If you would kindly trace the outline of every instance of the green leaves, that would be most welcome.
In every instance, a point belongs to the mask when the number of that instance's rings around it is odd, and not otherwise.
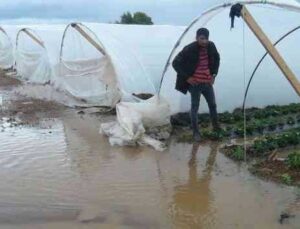
[[[126,12],[121,16],[121,20],[116,22],[118,24],[136,24],[149,25],[153,25],[152,19],[148,15],[143,12],[136,12],[132,15],[130,12]]]
[[[237,146],[239,147],[234,148],[231,153],[230,152],[232,158],[234,158],[234,159],[239,161],[243,160],[244,156],[244,150],[241,146]]]
[[[285,132],[281,134],[269,135],[267,135],[260,139],[255,140],[254,142],[247,147],[247,151],[250,155],[255,156],[259,156],[257,157],[263,156],[274,150],[281,148],[284,148],[288,146],[295,146],[300,144],[300,129],[298,128],[296,129],[290,130]],[[297,159],[297,161],[295,156],[293,157],[294,161],[298,162],[298,156]],[[237,148],[240,145],[236,145]]]
[[[290,153],[287,159],[287,163],[290,168],[295,169],[300,169],[300,154],[299,152],[295,152],[291,154]]]
[[[289,174],[285,173],[286,174],[281,175],[282,182],[288,185],[292,184],[293,181],[291,176]]]
[[[227,149],[223,152],[227,152],[225,153],[231,158],[237,161],[242,161],[244,158],[244,150],[243,146],[237,145],[233,145],[235,146],[231,146],[228,148],[224,148]]]

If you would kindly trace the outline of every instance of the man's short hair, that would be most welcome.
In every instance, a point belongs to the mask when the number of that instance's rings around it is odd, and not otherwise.
[[[201,28],[197,30],[196,36],[198,39],[199,36],[203,36],[207,38],[208,40],[209,38],[209,30],[205,28]]]

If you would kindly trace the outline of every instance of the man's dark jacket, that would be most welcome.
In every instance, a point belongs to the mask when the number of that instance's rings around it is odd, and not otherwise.
[[[184,47],[184,48],[175,58],[173,62],[173,67],[177,73],[176,85],[175,89],[185,94],[186,94],[188,89],[189,85],[187,81],[188,78],[193,76],[196,70],[199,59],[200,46],[199,46],[197,41],[196,41]],[[215,75],[218,73],[220,62],[220,56],[213,42],[209,41],[208,47],[207,47],[209,62],[209,67],[211,75]]]

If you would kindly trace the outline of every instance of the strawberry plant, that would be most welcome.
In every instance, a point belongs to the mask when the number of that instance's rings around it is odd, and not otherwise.
[[[295,121],[293,117],[288,117],[287,122],[288,125],[295,125]]]
[[[300,153],[298,152],[294,152],[296,153],[289,154],[288,158],[287,159],[287,163],[290,168],[296,169],[300,169]]]
[[[292,184],[292,180],[293,181],[291,176],[289,174],[285,173],[286,174],[281,175],[282,182],[288,185]]]

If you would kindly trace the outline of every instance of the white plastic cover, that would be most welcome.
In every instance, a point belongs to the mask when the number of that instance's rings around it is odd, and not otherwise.
[[[4,29],[0,28],[0,68],[3,69],[7,69],[12,67],[14,62],[13,51],[13,47],[12,43],[10,39],[6,33]]]
[[[30,29],[43,43],[45,48],[40,47],[29,37],[25,33],[20,35],[17,53],[17,69],[22,78],[26,79],[30,82],[44,83],[50,80],[53,85],[61,90],[66,91],[74,97],[84,101],[89,105],[114,106],[120,99],[132,101],[132,94],[147,93],[156,94],[161,77],[161,73],[166,59],[175,43],[178,37],[183,31],[185,27],[171,26],[151,26],[129,25],[100,24],[96,23],[86,23],[80,26],[84,31],[106,51],[106,55],[103,55],[97,50],[77,31],[73,28],[69,26],[64,36],[65,25],[30,25],[6,26],[12,39],[16,38],[18,30],[25,27]],[[62,38],[64,34],[62,53],[60,53]]]
[[[183,31],[185,27],[175,26],[164,26],[156,25],[152,26],[132,25],[105,24],[93,23],[84,23],[97,37],[111,61],[117,77],[118,87],[121,91],[123,96],[141,93],[149,93],[154,94],[157,92],[161,76],[165,61],[175,43],[177,38]],[[64,45],[68,45],[66,41]]]
[[[16,68],[18,76],[22,79],[28,81],[32,83],[46,83],[50,81],[51,77],[51,68],[48,57],[46,48],[32,39],[24,30],[20,30],[17,36],[16,55]],[[30,29],[25,29],[37,39],[42,42],[42,41],[38,34],[34,30]]]
[[[246,85],[256,64],[266,51],[244,22],[242,19],[235,18],[235,28],[230,31],[230,22],[229,15],[230,7],[220,7],[202,14],[199,21],[195,23],[183,38],[180,43],[171,59],[171,63],[174,58],[183,47],[195,40],[196,30],[201,27],[207,27],[210,31],[210,39],[215,42],[221,56],[221,66],[215,84],[215,90],[217,103],[219,112],[229,111],[242,106],[244,95]],[[277,104],[281,105],[299,101],[299,97],[271,58],[267,57],[257,72],[250,87],[246,105],[250,107],[254,106],[261,107],[268,105]],[[261,3],[257,4],[246,5],[248,9],[273,43],[283,35],[299,25],[300,17],[299,11],[293,11],[280,7]],[[176,74],[171,65],[167,71],[163,80],[161,92],[161,96],[167,99],[171,106],[172,113],[188,111],[190,108],[190,94],[184,95],[174,89],[175,86]],[[297,52],[299,46],[300,30],[292,34],[280,43],[277,47],[279,51],[300,81],[300,71],[299,66],[300,52]],[[262,2],[290,3],[294,6],[300,6],[294,0],[287,1],[264,1]],[[208,112],[207,105],[200,105],[200,112]],[[226,2],[220,1],[221,6]],[[245,67],[245,79],[244,76],[244,65]],[[206,100],[202,99],[201,103]]]
[[[117,86],[117,79],[114,68],[109,57],[104,53],[100,52],[103,48],[101,43],[92,31],[80,24],[76,24],[85,34],[82,34],[70,25],[67,28],[64,34],[61,46],[60,61],[56,69],[56,85],[66,90],[75,97],[83,99],[90,105],[97,105],[113,107],[120,99],[120,93]],[[101,50],[99,50],[92,45],[87,39],[87,38],[97,43]],[[84,37],[86,33],[88,37]]]
[[[129,145],[149,145],[159,151],[164,150],[164,146],[161,142],[154,139],[146,135],[145,127],[157,127],[169,124],[169,113],[170,115],[169,105],[164,101],[155,96],[148,100],[138,103],[122,102],[116,105],[117,115],[117,121],[102,124],[100,128],[100,132],[108,136],[110,141],[111,145],[116,145],[120,146]]]

